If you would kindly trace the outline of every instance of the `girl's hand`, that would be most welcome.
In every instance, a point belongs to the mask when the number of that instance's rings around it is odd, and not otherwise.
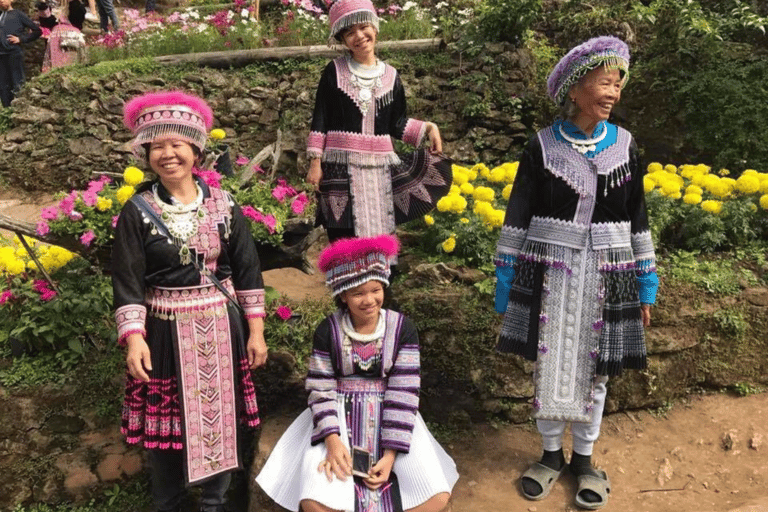
[[[643,325],[645,327],[649,327],[651,323],[651,306],[648,304],[641,304],[641,310]]]
[[[390,449],[386,449],[381,459],[373,466],[369,472],[369,477],[363,480],[364,484],[370,489],[374,490],[379,488],[389,480],[390,474],[395,460],[396,452]]]
[[[306,182],[311,185],[317,190],[319,186],[322,176],[321,162],[319,158],[313,158],[310,162],[310,167],[306,178]]]
[[[7,41],[11,44],[17,45],[20,44],[20,40],[17,36],[13,35],[9,35],[7,38]]]
[[[346,481],[346,478],[352,475],[351,469],[352,465],[351,456],[348,449],[343,444],[338,434],[330,434],[325,439],[325,443],[327,451],[326,459],[318,467],[318,472],[325,472],[328,481],[332,482],[334,474],[340,481]]]
[[[152,371],[150,351],[144,337],[140,334],[130,334],[127,340],[127,346],[128,348],[126,358],[129,373],[135,378],[143,382],[149,382],[150,378],[148,372]]]
[[[430,141],[430,148],[433,153],[442,153],[442,139],[438,128],[436,124],[431,122],[426,122],[426,134]]]
[[[268,350],[263,333],[263,318],[248,318],[249,328],[250,332],[246,347],[247,356],[250,369],[254,369],[265,364],[267,360]]]

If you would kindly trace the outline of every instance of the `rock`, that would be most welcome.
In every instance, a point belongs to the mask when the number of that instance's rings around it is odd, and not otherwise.
[[[672,466],[668,458],[664,458],[659,468],[658,472],[657,481],[659,485],[663,487],[665,483],[669,481],[672,477],[674,473]]]
[[[768,290],[764,288],[750,288],[745,290],[743,295],[748,302],[753,305],[758,306],[764,307],[768,306]]]
[[[12,129],[5,133],[4,138],[6,141],[20,143],[27,139],[26,128],[24,127],[17,127]]]
[[[12,121],[17,124],[37,124],[58,122],[59,116],[54,111],[44,108],[31,105],[22,109],[14,108],[14,112],[11,116]]]
[[[721,446],[725,451],[729,451],[733,449],[737,445],[738,441],[737,433],[735,430],[731,430],[723,434],[721,441]]]
[[[96,473],[101,482],[106,482],[119,480],[122,475],[121,463],[123,458],[122,454],[109,454],[96,466]]]
[[[69,150],[74,155],[100,155],[104,154],[103,143],[94,137],[89,136],[80,138],[69,140]]]
[[[89,487],[98,483],[98,478],[89,469],[82,467],[73,468],[68,473],[64,482],[64,486],[66,490],[73,494],[79,494],[79,492]]]
[[[763,443],[763,438],[762,434],[756,433],[750,438],[749,445],[750,449],[757,451],[759,450]]]
[[[250,98],[236,97],[227,100],[227,108],[230,113],[234,115],[249,115],[257,111],[257,109],[260,110],[259,105],[256,101]]]
[[[108,112],[117,115],[122,115],[123,111],[123,107],[125,103],[123,99],[115,95],[111,95],[106,98],[102,101],[102,107]]]
[[[84,420],[78,416],[71,416],[60,414],[54,414],[46,421],[45,426],[47,429],[54,433],[69,434],[75,434],[81,432],[85,425]]]

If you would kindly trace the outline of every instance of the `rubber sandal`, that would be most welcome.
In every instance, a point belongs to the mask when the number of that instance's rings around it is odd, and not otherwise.
[[[589,475],[582,475],[577,477],[578,487],[575,498],[576,505],[581,508],[591,510],[596,510],[605,506],[609,495],[611,491],[610,481],[605,471],[597,470],[601,477]],[[598,495],[602,500],[598,502],[587,502],[581,498],[581,492],[588,489]]]
[[[521,483],[521,489],[523,494],[528,500],[537,501],[546,498],[554,485],[567,466],[565,463],[560,470],[555,470],[544,465],[538,462],[534,462],[525,472],[520,479]],[[522,485],[523,478],[528,478],[539,484],[543,491],[537,495],[531,495],[527,493]]]

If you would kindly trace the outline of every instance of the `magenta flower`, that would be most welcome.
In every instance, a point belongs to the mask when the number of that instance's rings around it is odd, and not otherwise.
[[[88,185],[87,191],[92,193],[97,194],[103,189],[106,183],[102,176],[102,179],[90,181]],[[85,202],[85,196],[84,198]]]
[[[90,230],[82,234],[79,241],[84,245],[84,246],[89,247],[92,241],[96,238],[95,233],[91,230]]]
[[[274,215],[269,214],[263,217],[262,222],[268,229],[270,233],[270,234],[274,234],[276,230],[277,221]]]
[[[46,235],[50,232],[50,228],[48,224],[45,220],[42,220],[37,223],[36,229],[36,233],[40,236],[44,236]]]
[[[58,216],[58,207],[54,206],[50,206],[42,209],[41,214],[41,218],[45,220],[55,220]]]
[[[48,289],[48,285],[47,281],[40,279],[38,279],[33,281],[33,290],[37,292],[37,293],[41,293],[46,290]]]
[[[301,215],[304,211],[308,203],[308,200],[303,192],[301,195],[297,196],[294,200],[291,205],[291,209],[295,215]]]
[[[274,313],[284,321],[286,321],[290,318],[292,314],[292,310],[287,306],[282,305],[284,306],[279,306]]]
[[[272,195],[278,202],[283,203],[288,195],[288,190],[285,186],[277,185],[272,191]]]
[[[263,218],[263,214],[251,206],[247,205],[242,207],[242,211],[244,216],[250,219],[255,222],[261,222]]]
[[[51,300],[55,297],[56,297],[57,293],[56,291],[49,289],[47,289],[40,293],[40,297],[41,301],[47,302]]]
[[[79,212],[72,210],[69,214],[70,221],[71,220],[76,222],[83,219],[83,215]]]
[[[90,207],[94,207],[97,202],[97,193],[91,190],[87,190],[81,194],[82,199],[86,206]]]
[[[220,182],[222,178],[221,174],[215,171],[211,170],[206,170],[194,169],[194,174],[198,176],[210,187],[215,188],[221,188]]]
[[[241,165],[246,165],[250,160],[246,157],[242,155],[239,155],[235,162],[238,165],[243,166]]]
[[[111,225],[113,229],[116,228],[119,216],[120,215],[114,215],[112,219]]]
[[[70,215],[74,209],[75,202],[75,198],[70,195],[68,195],[59,202],[58,207],[65,215]]]
[[[8,290],[4,290],[0,296],[0,305],[4,304],[10,300],[13,300],[15,297],[12,292],[12,291]]]

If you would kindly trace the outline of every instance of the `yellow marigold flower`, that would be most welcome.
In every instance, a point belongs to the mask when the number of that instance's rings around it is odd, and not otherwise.
[[[747,175],[758,175],[758,172],[754,169],[747,169],[743,171],[742,176]]]
[[[441,212],[445,212],[449,211],[451,207],[452,200],[449,196],[445,196],[441,198],[440,198],[436,204],[436,208]]]
[[[745,194],[752,194],[758,192],[760,188],[760,180],[753,175],[744,175],[744,174],[736,180],[736,189]]]
[[[118,189],[116,193],[116,197],[119,203],[123,205],[132,197],[135,192],[135,190],[132,186],[128,185],[124,185]]]
[[[481,201],[476,201],[473,209],[474,213],[481,217],[481,218],[485,218],[488,213],[493,210],[493,206],[489,202]]]
[[[456,185],[454,185],[452,184],[449,190],[448,194],[451,195],[457,195],[461,193],[461,192],[460,188]]]
[[[29,270],[37,270],[37,266],[34,260],[30,259],[26,264],[26,269]]]
[[[768,193],[768,179],[766,180],[761,181],[760,188],[760,192],[761,194],[765,194]]]
[[[696,166],[698,171],[703,174],[707,174],[711,171],[711,167],[704,164],[699,164]]]
[[[111,199],[100,196],[97,199],[96,209],[99,211],[105,211],[109,210],[112,206],[113,203]]]
[[[722,202],[714,200],[708,200],[701,203],[702,208],[709,213],[718,214],[722,211]]]
[[[513,184],[507,184],[502,191],[502,196],[505,200],[509,200],[509,198],[513,189]]]
[[[454,174],[458,172],[466,173],[470,171],[467,167],[461,166],[457,164],[452,164],[452,171]]]
[[[472,184],[468,183],[464,183],[460,188],[461,194],[468,195],[472,194],[475,188]]]
[[[477,201],[484,201],[489,203],[493,201],[495,196],[495,191],[489,187],[485,187],[479,186],[481,187],[476,187],[473,193],[473,198]]]
[[[441,245],[444,252],[449,253],[453,252],[456,246],[456,239],[453,237],[449,237],[449,238],[444,241],[443,241]]]
[[[716,185],[708,189],[714,195],[720,198],[725,198],[729,196],[731,192],[732,188],[728,183],[721,181]]]
[[[685,190],[686,194],[691,194],[702,195],[703,191],[704,190],[700,187],[696,185],[689,185]]]
[[[25,271],[26,267],[25,261],[17,258],[9,260],[6,264],[6,268],[9,273],[14,275],[23,273]]]
[[[499,183],[504,181],[506,176],[506,171],[503,167],[499,166],[492,169],[488,178],[489,181],[495,183]]]
[[[470,170],[477,173],[484,178],[488,178],[490,174],[490,171],[486,165],[482,163],[479,163],[472,167]]]
[[[210,134],[209,134],[211,139],[216,140],[220,140],[225,138],[226,136],[226,132],[222,129],[217,129],[219,128],[211,130]]]
[[[505,211],[493,209],[488,216],[488,223],[491,227],[495,228],[502,227],[505,215]]]
[[[464,217],[462,217],[461,219],[460,217],[460,222],[464,224],[468,224],[470,222],[468,218]]]
[[[730,175],[730,171],[727,169],[719,169],[721,170],[717,173],[721,176],[726,176]]]
[[[424,218],[424,220],[427,226],[431,226],[434,225],[435,221],[433,217],[430,215],[425,215]]]
[[[451,195],[451,206],[450,210],[454,213],[462,213],[466,209],[467,205],[467,201],[463,196],[459,195]]]
[[[128,185],[134,187],[142,182],[144,178],[144,173],[138,168],[133,166],[129,166],[124,170],[123,175],[124,182]]]
[[[650,176],[646,175],[645,177],[644,175],[643,181],[644,189],[645,193],[648,193],[654,190],[656,184],[655,182]]]
[[[505,173],[505,181],[508,183],[513,183],[516,177],[517,172],[519,167],[519,161],[510,163],[506,163],[502,166],[505,168],[506,175]]]
[[[666,196],[672,196],[680,192],[680,185],[675,181],[671,180],[667,180],[661,185],[661,189],[662,193]]]
[[[453,175],[453,184],[460,186],[468,182],[468,176],[464,173],[459,172],[455,172]]]
[[[768,210],[768,194],[764,194],[760,197],[759,201],[760,207],[764,209],[764,210]]]
[[[664,168],[663,167],[660,163],[656,162],[653,162],[648,165],[647,169],[648,173],[651,173],[660,171]]]
[[[691,193],[687,193],[683,196],[683,200],[685,203],[695,205],[701,203],[703,197],[699,194]]]
[[[664,170],[672,174],[677,174],[677,166],[670,164],[668,164],[664,166]]]
[[[683,178],[690,179],[696,172],[696,166],[689,164],[685,164],[681,166],[680,167],[679,172],[680,176],[685,177]]]

